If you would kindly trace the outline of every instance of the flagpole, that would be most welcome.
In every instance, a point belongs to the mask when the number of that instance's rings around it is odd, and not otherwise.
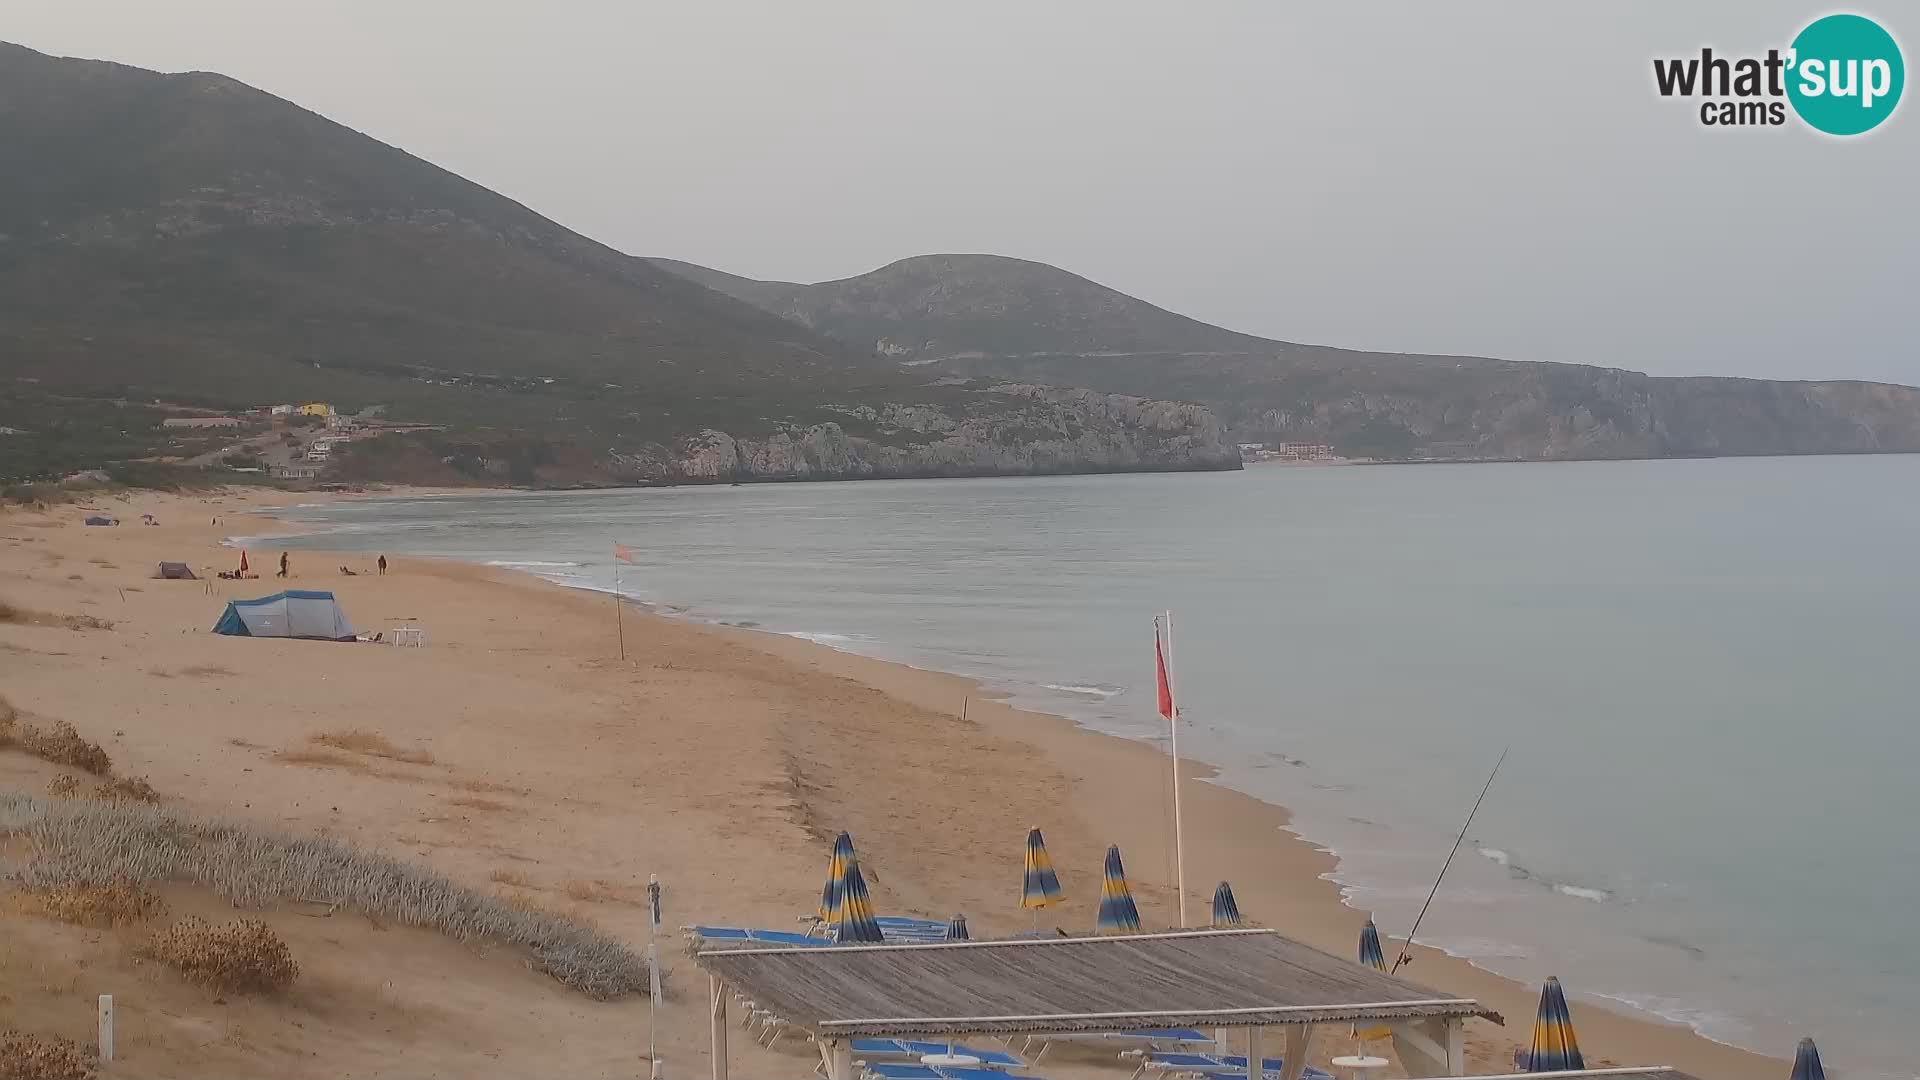
[[[1181,773],[1178,746],[1178,730],[1180,711],[1178,700],[1172,692],[1175,685],[1174,670],[1174,652],[1171,610],[1164,612],[1164,634],[1169,695],[1173,703],[1170,725],[1170,755],[1171,759],[1177,894],[1180,925],[1183,929],[1188,925],[1186,905],[1187,901],[1184,872],[1183,827],[1180,791]]]
[[[621,561],[619,554],[619,544],[615,540],[614,547],[613,570],[613,593],[616,612],[616,621],[619,643],[620,659],[625,660],[623,616],[622,607],[622,600],[618,584],[618,567]]]

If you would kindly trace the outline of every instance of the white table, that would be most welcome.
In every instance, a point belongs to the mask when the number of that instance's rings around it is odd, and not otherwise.
[[[1380,1057],[1360,1055],[1358,1056],[1344,1056],[1332,1058],[1329,1063],[1335,1070],[1347,1070],[1355,1080],[1359,1080],[1370,1071],[1388,1067],[1390,1063],[1387,1059]]]

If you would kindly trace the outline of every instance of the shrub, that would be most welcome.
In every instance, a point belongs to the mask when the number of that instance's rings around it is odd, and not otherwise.
[[[89,1080],[95,1075],[92,1058],[71,1041],[55,1036],[43,1036],[10,1030],[0,1033],[0,1075],[13,1080]]]
[[[48,794],[54,798],[71,798],[76,794],[78,786],[77,778],[69,774],[62,774],[49,781],[48,788]]]
[[[158,803],[160,799],[159,793],[143,778],[135,777],[124,777],[109,780],[96,784],[91,793],[91,797],[107,801],[135,801],[149,803]]]
[[[164,901],[147,887],[122,878],[102,885],[72,883],[29,896],[31,906],[48,917],[81,926],[108,928],[130,925],[163,916],[166,909]]]
[[[217,927],[191,915],[172,926],[153,941],[148,950],[154,959],[176,969],[188,979],[220,993],[277,993],[290,987],[300,971],[286,944],[263,921],[243,918]]]
[[[50,729],[44,731],[27,725],[20,725],[17,738],[24,750],[30,754],[56,764],[74,767],[96,775],[104,775],[111,771],[110,758],[100,746],[81,737],[70,723],[57,720]]]

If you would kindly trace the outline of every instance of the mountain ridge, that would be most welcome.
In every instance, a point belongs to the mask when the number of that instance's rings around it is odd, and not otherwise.
[[[763,282],[668,259],[656,264],[881,358],[959,377],[993,377],[1198,402],[1218,412],[1237,441],[1329,443],[1351,456],[1392,459],[1507,460],[1920,451],[1920,388],[1851,380],[1768,380],[1702,376],[1660,377],[1628,369],[1468,356],[1375,352],[1262,338],[1190,319],[1048,264],[990,255],[928,255],[899,260],[861,275],[813,284]]]
[[[1082,414],[1074,404],[994,388],[1017,379],[932,380],[565,228],[521,204],[398,148],[221,74],[163,74],[104,61],[63,59],[0,43],[0,258],[0,424],[31,430],[0,445],[0,469],[45,470],[69,459],[46,451],[39,423],[13,423],[69,399],[154,401],[228,409],[292,400],[334,401],[351,410],[378,403],[392,417],[449,427],[435,457],[487,467],[511,457],[510,474],[544,483],[676,481],[694,476],[687,467],[719,435],[746,444],[809,431],[851,450],[827,456],[885,475],[966,472],[969,454],[988,473],[1016,468],[1024,456],[1002,451],[1026,432],[1047,469],[1142,467],[1238,468],[1238,457],[1207,420],[1180,434],[1133,426],[1126,409]],[[887,416],[890,405],[929,408],[950,418],[951,432],[920,431],[849,417],[848,408]],[[834,476],[819,459],[762,476],[749,454],[728,479]],[[1209,447],[1177,442],[1186,436],[1215,438]]]

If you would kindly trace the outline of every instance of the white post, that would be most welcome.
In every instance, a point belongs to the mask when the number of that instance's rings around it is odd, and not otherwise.
[[[1464,1019],[1459,1017],[1449,1017],[1445,1022],[1445,1048],[1448,1076],[1464,1076],[1466,1067],[1464,1051]]]
[[[656,1080],[660,1077],[661,1071],[657,1055],[657,1015],[663,996],[662,980],[660,975],[657,939],[661,921],[661,889],[656,875],[650,875],[648,886],[649,930],[646,951],[649,985],[649,1013],[648,1058],[652,1065],[650,1075]]]
[[[1461,1075],[1462,1065],[1456,1064],[1454,1048],[1450,1045],[1454,1040],[1449,1028],[1457,1030],[1457,1021],[1430,1019],[1404,1020],[1392,1025],[1392,1043],[1401,1063],[1411,1075],[1430,1076]]]
[[[726,1021],[727,987],[717,976],[710,976],[710,1005],[712,1073],[712,1080],[728,1080],[728,1037]]]
[[[1310,1045],[1316,1026],[1311,1024],[1288,1025],[1285,1030],[1285,1047],[1283,1055],[1284,1061],[1280,1080],[1301,1080],[1307,1065]]]
[[[1172,768],[1172,789],[1176,858],[1176,884],[1178,903],[1179,925],[1183,928],[1188,925],[1186,906],[1187,901],[1184,874],[1183,827],[1180,791],[1181,787],[1181,773],[1178,749],[1178,728],[1180,720],[1179,699],[1175,692],[1177,688],[1174,676],[1174,653],[1171,610],[1164,613],[1167,678],[1173,715],[1170,719],[1170,752]]]
[[[1251,1026],[1246,1029],[1246,1053],[1248,1061],[1245,1073],[1246,1080],[1264,1080],[1264,1062],[1260,1027]]]
[[[99,1060],[103,1063],[111,1063],[114,1059],[114,1036],[113,1003],[112,995],[104,994],[98,996],[98,1032]]]
[[[850,1045],[846,1039],[830,1038],[825,1041],[821,1048],[822,1054],[826,1061],[828,1074],[827,1080],[854,1080],[853,1075]]]

